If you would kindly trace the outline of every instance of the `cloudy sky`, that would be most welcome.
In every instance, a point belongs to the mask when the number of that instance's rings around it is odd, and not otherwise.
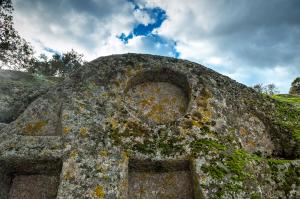
[[[15,14],[15,26],[22,36],[32,43],[37,53],[45,53],[49,55],[54,52],[65,52],[72,49],[84,54],[86,60],[90,61],[100,56],[114,54],[132,52],[162,55],[191,60],[204,65],[249,86],[259,83],[275,83],[282,93],[287,93],[291,82],[295,77],[300,76],[300,0],[180,0],[44,0],[14,0]]]

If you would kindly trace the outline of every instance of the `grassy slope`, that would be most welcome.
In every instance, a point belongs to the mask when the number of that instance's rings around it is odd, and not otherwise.
[[[279,94],[277,95],[273,95],[272,98],[278,101],[277,106],[277,116],[280,121],[279,122],[293,131],[293,134],[297,141],[300,142],[300,96],[298,95]]]
[[[282,102],[286,102],[292,104],[298,109],[300,110],[300,95],[295,95],[283,94],[279,94],[277,95],[273,95],[272,98]]]

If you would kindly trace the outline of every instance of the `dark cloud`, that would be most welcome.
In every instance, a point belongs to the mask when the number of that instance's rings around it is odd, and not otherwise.
[[[247,3],[243,2],[244,6],[230,5],[224,4],[224,13],[220,12],[225,16],[224,20],[219,20],[216,25],[216,28],[209,32],[211,38],[216,37],[220,51],[229,51],[234,57],[242,62],[246,65],[250,65],[256,67],[274,67],[274,65],[289,65],[294,64],[296,58],[300,56],[300,1],[286,1],[274,0],[272,1],[247,1]],[[230,14],[231,10],[234,14]]]
[[[80,43],[84,46],[91,48],[94,48],[98,45],[89,39],[91,34],[95,34],[95,32],[99,26],[103,25],[103,29],[98,33],[99,37],[108,36],[113,33],[105,26],[110,23],[115,23],[115,21],[121,21],[118,23],[122,24],[122,16],[126,27],[126,23],[134,23],[126,21],[126,17],[133,11],[133,6],[125,1],[121,0],[112,1],[110,0],[97,1],[91,0],[86,1],[78,0],[63,0],[65,1],[57,0],[46,1],[34,0],[16,0],[15,3],[17,14],[28,17],[28,21],[33,21],[37,23],[39,29],[44,29],[41,31],[51,33],[57,36],[67,36],[68,38]],[[51,28],[52,23],[53,24],[64,33],[59,32],[59,34],[52,30]],[[73,29],[78,26],[80,30],[80,34]],[[114,21],[111,19],[119,18],[119,19]]]
[[[17,25],[23,34],[32,40],[38,40],[43,47],[59,50],[65,46],[84,50],[89,53],[93,52],[98,56],[108,53],[138,52],[177,56],[199,62],[249,85],[256,83],[269,81],[281,86],[281,91],[286,92],[292,79],[300,75],[300,0],[213,0],[190,0],[186,1],[178,0],[167,1],[163,0],[77,0],[15,0]],[[161,16],[155,15],[154,10],[158,10]]]

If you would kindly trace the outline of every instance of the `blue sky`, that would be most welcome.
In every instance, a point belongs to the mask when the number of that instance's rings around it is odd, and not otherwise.
[[[288,92],[291,81],[300,74],[300,1],[294,0],[283,1],[279,0],[266,1],[256,0],[184,0],[103,0],[99,1],[95,0],[54,0],[50,1],[44,0],[14,0],[15,10],[15,26],[22,36],[32,43],[38,53],[45,53],[49,55],[54,52],[63,52],[73,49],[83,54],[88,61],[104,55],[132,52],[162,55],[191,60],[204,65],[249,86],[259,83],[275,83],[282,93]]]

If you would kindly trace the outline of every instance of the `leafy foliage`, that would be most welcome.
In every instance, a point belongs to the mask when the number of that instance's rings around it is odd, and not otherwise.
[[[14,69],[24,69],[31,73],[35,73],[44,75],[49,76],[65,76],[69,73],[73,71],[83,64],[83,60],[82,59],[83,55],[79,54],[73,50],[62,54],[55,53],[50,60],[45,54],[41,54],[39,58],[34,57],[33,47],[20,36],[13,26],[13,18],[12,14],[14,9],[13,8],[11,0],[0,0],[0,68],[5,65],[6,67]]]
[[[55,53],[49,60],[46,55],[42,54],[40,55],[39,59],[35,59],[35,61],[30,65],[26,68],[28,72],[40,74],[48,76],[65,76],[79,67],[83,64],[82,55],[78,53],[73,50],[70,51],[62,54]]]
[[[279,93],[278,89],[275,85],[275,84],[272,83],[270,84],[265,85],[261,84],[257,84],[252,87],[255,90],[260,93],[266,94],[269,95],[273,95]]]
[[[11,68],[18,69],[26,67],[32,64],[33,60],[33,50],[30,44],[23,39],[18,33],[13,26],[13,15],[12,17],[13,8],[11,0],[0,0],[0,68],[5,65]]]

